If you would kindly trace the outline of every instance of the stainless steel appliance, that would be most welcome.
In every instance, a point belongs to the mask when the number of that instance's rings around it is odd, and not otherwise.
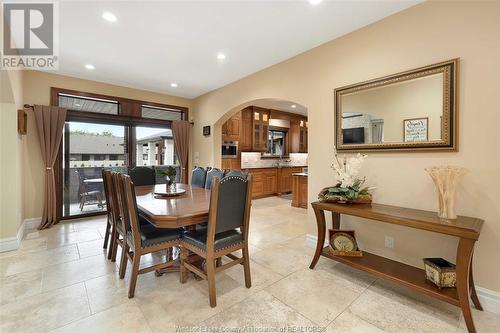
[[[238,142],[236,141],[224,141],[222,145],[222,158],[237,158],[238,156]]]

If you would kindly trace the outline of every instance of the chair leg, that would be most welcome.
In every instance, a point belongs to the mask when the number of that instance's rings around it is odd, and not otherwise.
[[[180,259],[179,257],[180,263],[180,283],[183,284],[187,282],[188,274],[187,270],[184,264],[187,259],[189,254],[189,250],[182,246],[181,248],[180,246]]]
[[[244,271],[245,279],[245,284],[247,288],[250,288],[251,286],[251,279],[250,268],[249,255],[248,246],[249,245],[245,244],[242,250],[243,260]]]
[[[115,227],[112,227],[111,229],[111,233],[110,237],[111,239],[107,257],[108,259],[112,259],[114,248],[115,250],[115,246],[117,246],[116,241],[116,234],[117,232]]]
[[[127,258],[127,253],[129,250],[129,248],[127,244],[125,244],[122,248],[121,258],[120,262],[119,271],[119,278],[122,279],[125,277],[125,274],[128,261]]]
[[[113,244],[111,256],[111,260],[112,262],[116,262],[117,253],[117,249],[119,244],[119,238],[120,236],[118,232],[116,230],[115,233],[115,240],[114,238]],[[122,251],[124,246],[122,244]]]
[[[81,195],[80,206],[81,207],[79,207],[82,212],[83,210],[85,198],[84,195]]]
[[[107,221],[105,234],[103,247],[105,250],[108,246],[108,244],[110,236],[111,225],[110,221],[110,217],[108,214],[107,219]]]
[[[130,282],[129,287],[128,298],[133,298],[134,296],[136,285],[139,267],[141,255],[139,253],[135,252],[134,252],[133,256],[133,260],[131,274]]]
[[[216,262],[216,267],[218,267],[222,266],[222,257],[220,257],[215,260]]]
[[[208,284],[209,292],[209,300],[211,308],[216,306],[216,294],[215,273],[215,260],[212,258],[207,258],[206,261],[206,268]]]

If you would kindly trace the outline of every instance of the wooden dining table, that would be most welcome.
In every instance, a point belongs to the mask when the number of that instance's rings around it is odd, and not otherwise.
[[[202,188],[194,188],[186,184],[176,184],[177,188],[187,191],[185,193],[174,197],[165,197],[154,194],[156,192],[165,192],[166,186],[164,183],[150,186],[136,186],[135,190],[139,212],[145,217],[157,228],[177,228],[194,226],[207,221],[209,213],[210,190]]]

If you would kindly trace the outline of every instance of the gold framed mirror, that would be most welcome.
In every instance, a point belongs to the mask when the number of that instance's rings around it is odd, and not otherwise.
[[[337,151],[418,151],[422,150],[457,151],[457,142],[458,58],[447,61],[383,77],[335,89],[335,114],[336,124],[335,143]]]

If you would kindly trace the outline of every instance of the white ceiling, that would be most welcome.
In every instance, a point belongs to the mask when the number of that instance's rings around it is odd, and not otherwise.
[[[193,98],[296,55],[314,47],[414,5],[422,0],[400,1],[325,1],[313,7],[307,0],[290,1],[64,1],[60,2],[60,74],[160,92],[184,97]],[[116,14],[117,22],[111,24],[100,17],[105,10]],[[227,57],[222,63],[216,59],[217,52],[224,52]],[[91,72],[83,67],[89,63],[96,67]],[[172,82],[178,83],[177,89],[169,87]]]
[[[291,101],[276,99],[260,99],[253,102],[252,101],[252,105],[257,106],[264,108],[283,111],[302,115],[307,116],[307,108],[299,104],[297,104]]]

